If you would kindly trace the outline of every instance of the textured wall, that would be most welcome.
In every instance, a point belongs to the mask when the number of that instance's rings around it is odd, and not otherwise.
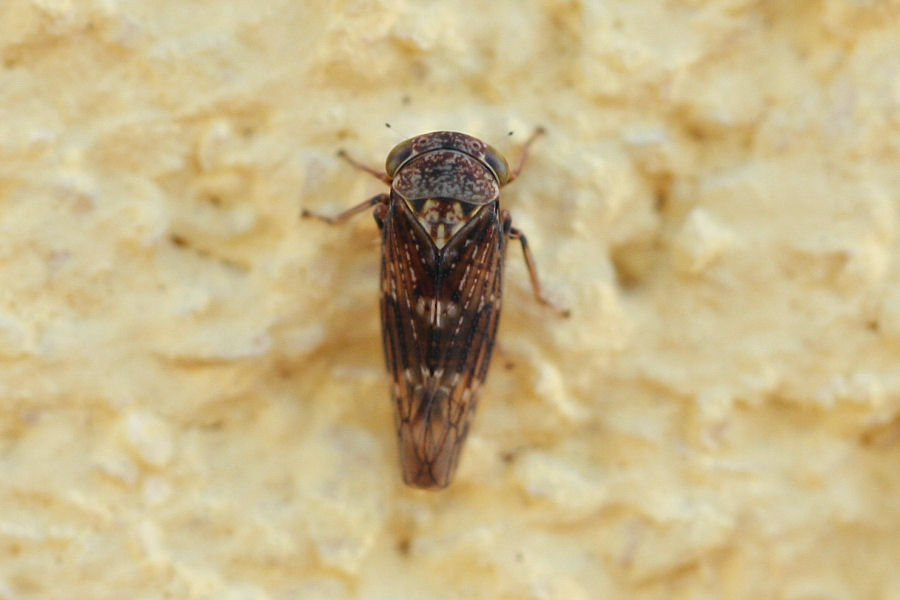
[[[900,14],[899,2],[700,0],[409,2],[5,0],[0,4],[0,598],[465,598],[470,599],[899,598],[900,590]],[[548,294],[574,313],[563,321],[533,301],[520,255],[511,251],[498,353],[455,485],[439,494],[409,490],[399,480],[377,315],[378,239],[372,217],[362,216],[339,229],[297,219],[302,206],[332,214],[384,188],[334,157],[339,147],[376,166],[399,139],[436,128],[466,131],[496,145],[513,161],[536,124],[547,128],[521,178],[505,190],[504,203],[530,238]]]

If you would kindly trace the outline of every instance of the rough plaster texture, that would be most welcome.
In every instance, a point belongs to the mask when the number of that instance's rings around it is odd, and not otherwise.
[[[407,2],[7,0],[0,3],[0,598],[148,598],[823,599],[900,598],[900,3],[890,0],[781,2],[759,0]],[[521,178],[505,190],[504,203],[530,238],[549,295],[574,313],[562,321],[533,301],[519,253],[511,252],[500,346],[456,483],[441,494],[405,489],[399,480],[377,320],[378,233],[367,215],[339,229],[297,219],[302,206],[332,214],[384,188],[336,159],[339,147],[376,166],[400,138],[435,129],[459,129],[491,142],[513,159],[536,124],[547,128]]]

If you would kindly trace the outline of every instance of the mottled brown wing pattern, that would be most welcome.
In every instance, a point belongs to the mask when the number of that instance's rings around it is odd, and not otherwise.
[[[437,364],[447,365],[447,370],[468,376],[461,382],[467,386],[480,384],[486,376],[497,328],[501,302],[501,289],[505,248],[505,239],[498,213],[498,207],[495,203],[483,207],[448,243],[444,250],[439,294],[444,308],[444,322],[434,339],[432,356]]]
[[[393,377],[392,391],[404,478],[408,484],[420,487],[444,487],[451,482],[476,404],[480,386],[486,376],[499,317],[505,239],[496,203],[486,205],[441,249],[437,248],[402,199],[392,198],[383,225],[382,299],[381,303],[386,364]]]

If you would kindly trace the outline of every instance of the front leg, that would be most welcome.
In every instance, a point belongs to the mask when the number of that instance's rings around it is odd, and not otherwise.
[[[375,206],[375,219],[380,225],[383,220],[389,200],[389,194],[382,193],[371,198],[334,216],[327,216],[313,213],[304,208],[301,212],[301,218],[314,218],[332,225],[342,224],[357,214]]]
[[[510,174],[507,184],[512,183],[519,176],[528,157],[530,147],[537,138],[545,133],[544,127],[538,127],[525,142],[524,147],[517,166]]]
[[[376,169],[363,164],[350,157],[344,149],[338,151],[338,156],[347,162],[356,169],[361,170],[377,178],[390,186],[393,178],[390,175],[383,173]]]

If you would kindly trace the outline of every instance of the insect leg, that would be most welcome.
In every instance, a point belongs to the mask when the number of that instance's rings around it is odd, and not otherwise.
[[[519,175],[526,161],[531,144],[541,135],[545,132],[544,127],[538,127],[532,134],[525,143],[519,162],[515,169],[511,173],[509,178],[507,184],[515,180]]]
[[[386,205],[389,200],[388,194],[381,193],[375,196],[332,217],[317,214],[311,212],[304,208],[301,213],[301,218],[315,218],[331,225],[337,225],[345,222],[355,215],[377,205]]]
[[[529,274],[534,294],[537,300],[543,304],[551,308],[563,317],[570,317],[570,311],[559,307],[546,298],[543,293],[538,277],[534,259],[529,246],[525,235],[518,229],[511,227],[511,219],[507,213],[504,217],[504,224],[509,238],[518,240],[522,248],[524,257]]]
[[[338,156],[347,162],[356,169],[361,170],[377,178],[387,184],[391,184],[392,180],[392,177],[376,169],[363,164],[350,157],[344,150],[338,151]]]

